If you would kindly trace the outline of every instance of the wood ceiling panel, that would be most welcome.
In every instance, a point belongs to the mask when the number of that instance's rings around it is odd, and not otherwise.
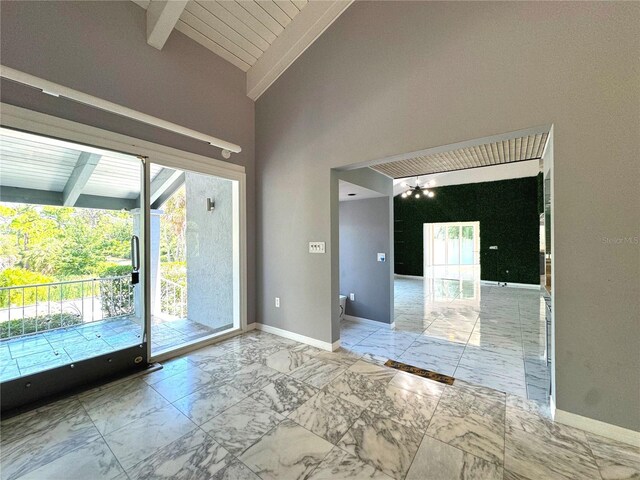
[[[199,4],[211,13],[217,18],[223,22],[240,35],[264,52],[269,46],[271,44],[262,37],[253,29],[247,25],[220,4],[220,2],[212,1],[200,1]]]
[[[284,28],[291,22],[291,18],[277,5],[271,0],[257,0],[257,4],[264,10],[276,21]],[[296,11],[297,14],[297,8]]]
[[[403,178],[493,165],[538,159],[542,157],[548,134],[544,133],[514,138],[437,153],[410,158],[373,166],[371,168],[393,178]]]
[[[284,27],[275,19],[256,1],[242,1],[237,3],[261,23],[269,29],[274,35],[278,36],[284,31]]]
[[[292,19],[296,16],[299,10],[290,0],[274,0],[274,3]]]
[[[239,4],[233,1],[225,1],[223,2],[217,2],[237,18],[259,35],[270,44],[277,38],[277,36]]]
[[[199,32],[192,27],[181,20],[179,20],[176,25],[176,29],[202,45],[239,68],[246,72],[251,66],[251,65],[231,53],[209,38]]]
[[[212,29],[216,31],[220,35],[224,37],[241,49],[257,59],[261,56],[264,50],[261,49],[217,17],[202,5],[197,2],[189,2],[186,7],[185,11],[190,13],[201,20]],[[208,2],[209,5],[213,5],[215,2]],[[190,24],[185,18],[181,18],[186,21],[186,23]],[[206,35],[206,32],[200,32],[202,33]]]
[[[256,61],[257,57],[251,54],[236,44],[226,36],[217,31],[205,22],[200,15],[197,16],[186,10],[185,10],[180,19],[189,26],[244,62],[251,65]],[[202,9],[203,10],[208,13],[206,10]]]

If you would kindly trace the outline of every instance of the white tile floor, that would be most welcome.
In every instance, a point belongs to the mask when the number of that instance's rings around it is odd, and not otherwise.
[[[292,480],[367,479],[458,480],[630,479],[640,477],[640,454],[637,448],[551,422],[542,407],[521,397],[456,381],[452,387],[371,363],[348,351],[326,352],[282,338],[255,331],[197,351],[166,363],[162,370],[93,390],[1,422],[0,463],[2,480],[136,480],[143,479],[238,480],[275,479]]]
[[[527,398],[546,404],[548,400],[549,376],[545,352],[546,345],[544,302],[538,289],[503,287],[481,284],[478,273],[472,269],[437,271],[428,278],[395,277],[395,325],[393,329],[383,324],[361,323],[343,321],[341,327],[341,345],[348,350],[364,355],[371,361],[382,363],[388,358],[451,376],[455,378]]]

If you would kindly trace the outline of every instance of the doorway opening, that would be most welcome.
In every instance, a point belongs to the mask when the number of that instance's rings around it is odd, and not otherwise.
[[[394,156],[387,159],[344,167],[350,173],[370,169],[386,176],[393,189],[394,313],[390,333],[380,323],[343,326],[341,333],[348,341],[342,343],[358,352],[390,359],[502,391],[548,405],[553,392],[553,319],[549,292],[540,290],[541,272],[548,283],[552,271],[541,266],[541,257],[549,258],[552,237],[550,221],[541,228],[540,219],[552,195],[550,183],[543,181],[552,169],[553,157],[551,125]],[[410,195],[417,188],[430,194]],[[540,242],[541,235],[547,236],[547,242]]]

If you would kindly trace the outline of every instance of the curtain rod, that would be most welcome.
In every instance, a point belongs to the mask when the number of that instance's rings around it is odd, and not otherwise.
[[[229,158],[231,152],[238,153],[242,150],[240,146],[220,139],[141,112],[123,106],[49,81],[0,64],[0,77],[38,89],[47,94],[58,97],[62,97],[93,107],[173,132],[208,143],[223,150],[222,154],[223,158]]]

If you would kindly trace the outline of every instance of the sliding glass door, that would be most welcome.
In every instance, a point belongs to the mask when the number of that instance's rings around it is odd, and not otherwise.
[[[424,224],[424,264],[425,268],[440,266],[468,266],[479,265],[480,238],[479,234],[480,222],[469,222],[457,223],[440,223]]]
[[[158,165],[151,163],[150,211],[151,323],[151,357],[168,355],[220,333],[240,326],[239,301],[239,183],[225,178]]]
[[[143,161],[138,157],[0,127],[0,349],[3,410],[134,367],[146,364],[144,281],[144,230]]]
[[[0,126],[0,406],[3,412],[80,387],[84,387],[137,369],[213,340],[222,333],[241,329],[246,300],[243,211],[244,173],[242,167],[213,165],[211,159],[178,157],[172,152],[162,154],[164,164],[155,163],[143,156],[127,154]],[[96,143],[114,144],[96,136]],[[186,164],[194,170],[177,168]],[[122,148],[130,148],[130,143],[121,143]]]

